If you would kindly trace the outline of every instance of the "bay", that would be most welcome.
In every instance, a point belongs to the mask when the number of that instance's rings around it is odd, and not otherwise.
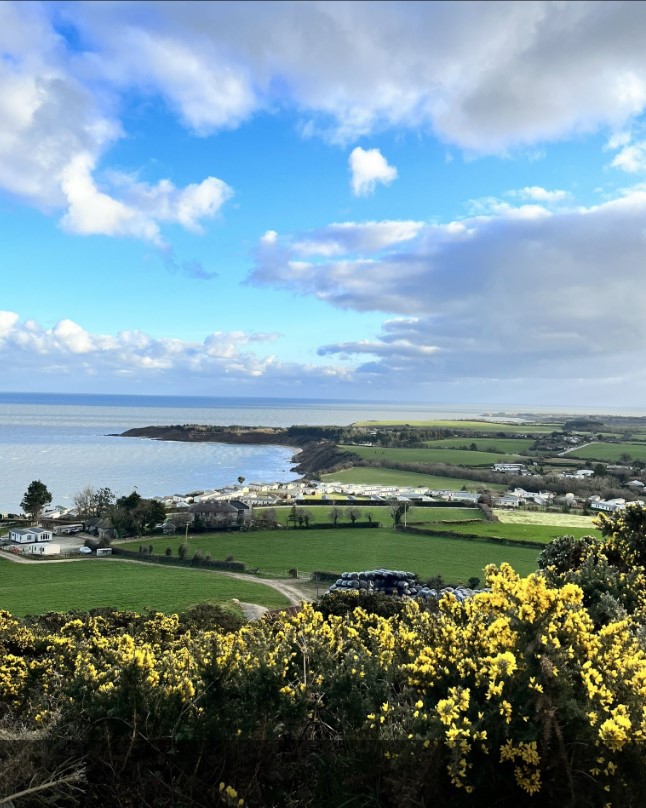
[[[86,486],[109,487],[119,496],[136,490],[144,497],[178,494],[224,486],[243,476],[248,481],[287,481],[299,477],[292,470],[294,450],[286,447],[183,443],[114,437],[114,433],[141,426],[197,423],[230,426],[346,425],[359,420],[399,419],[405,421],[483,416],[487,413],[531,412],[531,408],[495,404],[441,404],[263,398],[213,398],[201,397],[18,393],[0,393],[0,512],[20,512],[19,504],[31,480],[41,479],[53,494],[53,505],[71,506],[75,493]],[[533,412],[558,413],[563,409],[541,408]],[[586,412],[581,408],[569,408],[567,412]]]

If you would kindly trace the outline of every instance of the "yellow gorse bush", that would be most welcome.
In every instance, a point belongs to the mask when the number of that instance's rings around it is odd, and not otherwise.
[[[166,737],[272,739],[290,733],[301,738],[335,737],[382,743],[404,743],[441,761],[445,775],[454,788],[470,793],[478,788],[489,766],[509,773],[509,781],[530,796],[542,792],[546,771],[570,766],[574,749],[578,767],[601,789],[613,786],[616,770],[626,753],[641,755],[641,743],[646,740],[646,657],[633,618],[627,617],[596,630],[575,584],[552,588],[541,574],[519,577],[508,564],[486,569],[489,590],[461,603],[451,596],[444,597],[436,614],[411,601],[398,616],[386,618],[365,611],[360,604],[347,616],[326,618],[309,603],[294,615],[280,614],[227,634],[214,630],[180,634],[177,616],[153,615],[137,638],[125,632],[110,635],[101,619],[70,621],[54,634],[31,631],[6,613],[0,611],[0,703],[5,714],[23,722],[49,717],[52,733],[56,722],[90,732],[112,719]],[[402,752],[384,751],[384,766],[402,766]]]

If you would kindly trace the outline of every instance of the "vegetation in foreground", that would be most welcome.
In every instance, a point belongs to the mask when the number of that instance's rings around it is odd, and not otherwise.
[[[4,612],[0,614],[0,710],[4,739],[38,737],[39,744],[5,743],[2,789],[9,796],[40,783],[59,783],[58,805],[66,805],[64,791],[75,788],[76,805],[237,806],[309,806],[370,805],[387,807],[436,804],[513,806],[524,799],[563,806],[613,805],[631,808],[642,804],[643,769],[646,764],[646,597],[646,510],[630,507],[622,515],[601,519],[602,540],[565,537],[549,546],[540,557],[543,571],[521,579],[508,564],[486,569],[489,590],[460,603],[452,596],[424,605],[348,596],[328,598],[319,608],[306,604],[296,613],[274,615],[238,630],[194,625],[189,634],[178,615],[154,615],[130,621],[110,615],[21,621]]]

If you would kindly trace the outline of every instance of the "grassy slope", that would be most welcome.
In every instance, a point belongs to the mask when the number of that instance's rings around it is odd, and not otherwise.
[[[561,528],[570,527],[577,527],[593,532],[597,530],[594,521],[595,517],[568,513],[556,513],[548,512],[495,509],[495,514],[502,523],[513,524],[555,525]]]
[[[351,451],[364,459],[381,461],[386,463],[391,462],[416,463],[441,463],[459,466],[472,467],[489,467],[498,462],[518,462],[518,456],[512,455],[453,449],[413,448],[392,448],[349,446],[340,446],[344,450]]]
[[[500,453],[521,455],[533,445],[534,441],[530,438],[525,439],[507,438],[474,438],[462,437],[429,441],[425,444],[430,448],[440,448],[459,449],[464,446],[469,447],[471,443],[475,443],[479,451],[484,451],[488,449],[493,449]]]
[[[411,570],[425,577],[440,573],[448,580],[467,580],[471,575],[481,576],[484,564],[508,561],[520,572],[527,573],[536,568],[537,551],[532,549],[501,546],[490,543],[447,538],[416,536],[398,533],[389,528],[375,529],[359,529],[317,530],[311,529],[242,533],[201,534],[190,538],[188,557],[197,549],[220,560],[230,555],[252,567],[258,566],[263,574],[284,577],[290,568],[295,567],[302,571],[327,570],[339,572],[384,567]],[[175,555],[181,539],[176,536],[151,541],[157,551],[163,553],[166,547],[171,546]],[[138,549],[138,543],[132,542],[132,549]]]
[[[527,540],[542,544],[546,544],[558,537],[564,535],[573,535],[577,537],[588,535],[600,535],[599,531],[592,528],[552,525],[530,524],[507,524],[500,522],[482,522],[473,524],[452,526],[446,525],[447,529],[463,533],[476,534],[482,536]]]
[[[463,508],[423,508],[414,506],[411,511],[416,521],[421,521],[433,523],[449,520],[480,519],[482,515],[480,510]],[[338,506],[342,514],[339,521],[348,522],[349,520],[345,513],[348,505],[359,509],[358,521],[368,521],[366,514],[370,514],[373,521],[381,522],[385,526],[391,523],[390,510],[389,506],[378,506],[370,507],[362,506],[360,501],[348,502],[347,506]],[[316,523],[332,521],[330,517],[331,505],[327,503],[319,506],[299,506],[299,510],[309,513],[311,519],[310,528],[316,527]],[[273,509],[280,524],[288,525],[287,518],[291,511],[291,507],[278,507]],[[253,510],[256,515],[262,511],[260,507]]]
[[[565,455],[566,458],[577,458],[610,462],[614,462],[619,461],[621,455],[626,454],[632,458],[637,460],[646,461],[646,443],[625,442],[614,444],[596,442],[589,445],[573,450]]]
[[[557,423],[551,424],[514,424],[490,422],[486,421],[434,420],[412,421],[390,420],[382,421],[359,421],[353,425],[377,428],[381,426],[413,426],[431,428],[468,430],[476,432],[524,434],[537,434],[550,433],[560,428],[561,424]]]
[[[356,467],[320,476],[322,480],[352,483],[379,484],[405,486],[425,486],[432,489],[461,490],[464,486],[468,491],[475,491],[486,485],[477,481],[448,477],[435,476],[384,468]],[[495,490],[506,490],[507,486],[503,484],[493,484],[487,483],[486,487]]]
[[[85,610],[103,606],[140,611],[147,608],[168,612],[182,610],[199,602],[223,603],[233,598],[270,607],[288,606],[287,600],[278,592],[264,585],[240,581],[212,572],[127,563],[110,559],[87,559],[68,563],[52,564],[44,562],[21,564],[0,559],[0,607],[18,615],[43,613],[49,611]]]

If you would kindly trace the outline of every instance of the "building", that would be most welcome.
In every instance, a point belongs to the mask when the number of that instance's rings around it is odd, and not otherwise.
[[[29,544],[45,542],[52,542],[52,531],[39,527],[31,527],[29,528],[14,528],[10,530],[9,535],[10,541],[20,544]]]

